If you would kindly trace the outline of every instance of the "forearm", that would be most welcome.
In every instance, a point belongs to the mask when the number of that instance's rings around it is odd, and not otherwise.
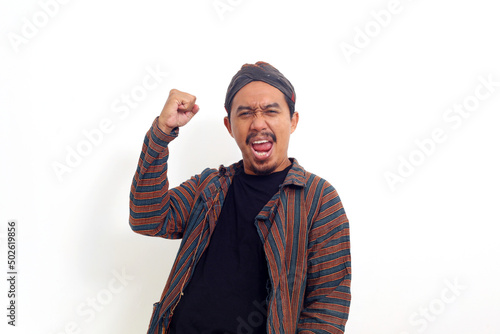
[[[167,175],[168,166],[167,162],[169,154],[168,145],[177,136],[178,130],[172,132],[168,134],[163,132],[158,126],[158,118],[156,118],[152,126],[145,137],[137,168],[132,183],[130,194],[130,213],[129,222],[131,227],[135,232],[148,235],[156,235],[162,228],[169,210],[168,203],[170,199],[169,186]]]

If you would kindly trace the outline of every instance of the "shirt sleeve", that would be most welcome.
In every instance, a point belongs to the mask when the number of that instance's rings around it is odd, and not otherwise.
[[[336,334],[344,333],[349,311],[351,296],[350,292],[351,270],[349,224],[342,204],[336,191],[332,186],[327,184],[322,195],[320,210],[313,223],[309,235],[307,281],[303,308],[300,315],[297,333],[332,333]]]
[[[163,132],[158,126],[158,116],[145,137],[136,171],[132,182],[130,194],[130,208],[129,223],[133,231],[146,235],[175,239],[182,238],[185,225],[195,197],[199,176],[195,176],[173,189],[169,189],[169,184],[167,176],[169,151],[168,144],[178,136],[178,127],[169,134]]]

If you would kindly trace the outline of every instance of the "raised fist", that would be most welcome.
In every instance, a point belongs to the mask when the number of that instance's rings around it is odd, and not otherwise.
[[[191,119],[199,110],[199,106],[195,103],[196,97],[190,94],[174,89],[172,89],[160,115],[158,125],[160,129],[166,133],[170,133],[174,128],[181,127],[187,124]]]

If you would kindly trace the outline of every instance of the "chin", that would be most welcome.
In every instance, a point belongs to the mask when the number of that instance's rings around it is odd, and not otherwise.
[[[272,173],[277,169],[277,165],[275,164],[271,164],[265,163],[267,164],[255,165],[256,164],[251,165],[249,169],[254,173],[257,175],[267,175]]]

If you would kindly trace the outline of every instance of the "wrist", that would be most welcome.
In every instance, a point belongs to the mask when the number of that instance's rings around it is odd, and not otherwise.
[[[175,128],[168,127],[161,119],[159,115],[157,118],[157,122],[156,122],[158,129],[159,129],[167,135],[171,133],[174,129]]]
[[[179,128],[170,128],[164,125],[161,125],[159,121],[159,117],[156,117],[156,118],[153,123],[152,129],[151,129],[155,135],[155,137],[159,139],[160,141],[169,142],[178,136],[178,132]]]
[[[174,131],[174,128],[171,128],[166,126],[159,123],[158,124],[158,128],[163,132],[168,135],[169,134],[173,131]]]

